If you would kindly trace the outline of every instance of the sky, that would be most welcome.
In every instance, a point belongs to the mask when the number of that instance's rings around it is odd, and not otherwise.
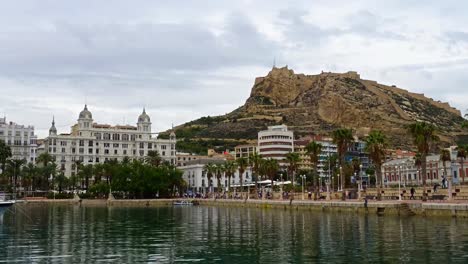
[[[255,77],[267,75],[275,61],[278,67],[287,65],[297,73],[317,74],[322,71],[345,72],[350,70],[359,72],[363,78],[421,93],[436,100],[445,101],[465,113],[468,105],[468,2],[447,0],[355,1],[320,0],[290,1],[222,1],[134,0],[130,1],[60,0],[6,0],[0,2],[0,115],[5,115],[8,121],[34,126],[39,137],[46,137],[53,115],[59,133],[68,133],[86,102],[95,122],[113,124],[135,124],[144,106],[151,118],[153,131],[164,131],[172,127],[203,116],[225,114],[242,105],[249,96]]]

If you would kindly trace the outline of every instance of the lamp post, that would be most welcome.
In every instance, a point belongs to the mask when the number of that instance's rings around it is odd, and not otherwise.
[[[339,180],[340,178],[340,190],[338,191],[342,191],[344,188],[344,186],[343,179],[341,178],[343,174],[342,171],[342,166],[340,166],[339,169],[340,169],[340,173],[339,176],[340,174]]]
[[[300,176],[302,180],[302,200],[304,200],[304,180],[306,176],[304,175],[300,175]]]
[[[399,179],[398,183],[398,187],[399,201],[401,201],[401,170],[402,166],[395,166],[395,172],[398,168],[398,175]]]

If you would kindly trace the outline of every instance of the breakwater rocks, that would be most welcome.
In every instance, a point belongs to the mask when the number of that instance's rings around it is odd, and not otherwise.
[[[237,207],[269,208],[287,210],[306,210],[355,213],[374,214],[383,216],[388,215],[393,215],[410,216],[414,215],[429,216],[468,217],[468,203],[428,202],[413,201],[409,202],[389,201],[369,201],[369,202],[353,200],[345,201],[322,201],[300,200],[256,200],[252,199],[248,200],[204,199],[197,199],[198,204],[202,206]],[[180,201],[184,199],[135,199],[129,200],[114,199],[108,200],[88,199],[78,200],[74,199],[58,200],[45,199],[26,201],[24,203],[29,205],[40,204],[55,204],[70,205],[93,206],[137,207],[172,206],[175,201]]]

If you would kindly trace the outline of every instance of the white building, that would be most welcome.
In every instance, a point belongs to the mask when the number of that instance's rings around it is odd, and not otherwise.
[[[399,181],[402,186],[408,185],[422,185],[422,181],[421,168],[415,165],[415,161],[413,157],[408,157],[406,158],[396,159],[385,162],[382,166],[384,181],[387,185],[398,185]],[[456,147],[450,147],[449,150],[451,154],[451,161],[447,161],[445,165],[446,174],[439,154],[428,155],[426,158],[426,185],[441,184],[443,178],[451,176],[454,184],[462,182],[461,178],[462,174],[460,160],[457,159],[457,154]],[[468,162],[464,160],[465,181],[468,181],[467,174],[468,176]]]
[[[0,118],[0,140],[3,140],[11,149],[12,155],[12,159],[24,159],[28,162],[34,163],[36,159],[37,153],[37,137],[34,133],[34,126],[29,126],[19,125],[13,122],[7,123],[5,116],[4,118]]]
[[[294,151],[294,135],[292,131],[288,131],[287,125],[280,125],[278,126],[271,126],[266,130],[260,131],[258,134],[258,152],[262,157],[267,158],[272,158],[278,160],[281,166],[286,166],[285,160],[287,154]]]
[[[311,170],[312,166],[310,159],[310,155],[307,154],[306,147],[312,140],[322,145],[322,150],[319,156],[319,160],[317,165],[317,169],[320,177],[329,177],[329,172],[336,168],[325,168],[326,161],[330,156],[337,155],[337,146],[333,143],[331,138],[315,137],[317,138],[310,138],[298,140],[294,141],[295,152],[299,154],[301,159],[299,164],[299,168],[303,170]]]
[[[145,111],[138,117],[137,126],[124,125],[122,126],[118,125],[114,126],[94,123],[91,113],[85,104],[84,110],[79,113],[78,123],[71,127],[71,133],[67,134],[57,134],[54,119],[49,131],[49,135],[44,141],[45,151],[54,156],[57,163],[68,178],[76,173],[76,164],[79,162],[85,165],[90,164],[103,163],[108,160],[112,159],[121,161],[124,157],[128,157],[132,159],[142,159],[147,155],[149,151],[157,151],[163,160],[175,165],[176,157],[176,151],[175,147],[176,141],[175,134],[171,132],[170,139],[159,139],[151,133],[151,123],[150,118]]]
[[[179,167],[183,172],[183,179],[187,182],[187,186],[190,191],[201,193],[204,193],[208,191],[208,179],[207,174],[205,169],[205,165],[210,163],[218,165],[219,164],[223,164],[227,161],[225,159],[211,158],[204,158],[190,161],[189,160],[185,166]],[[254,187],[254,183],[252,180],[252,174],[250,168],[247,168],[243,175],[243,186],[253,185]],[[236,171],[234,176],[232,176],[230,184],[231,188],[240,187],[240,180],[239,173],[240,172]],[[223,174],[220,180],[222,190],[227,190],[228,184],[228,178]],[[217,179],[215,175],[211,179],[211,186],[214,188],[218,188],[218,184]]]

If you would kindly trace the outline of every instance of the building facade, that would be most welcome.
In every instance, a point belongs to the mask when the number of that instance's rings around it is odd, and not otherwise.
[[[242,157],[247,158],[253,154],[256,153],[258,153],[258,144],[249,144],[247,145],[239,145],[234,148],[235,158],[237,159]]]
[[[299,164],[299,170],[311,170],[312,166],[310,159],[310,155],[308,155],[306,150],[306,146],[309,142],[314,141],[322,145],[322,150],[319,156],[319,161],[317,166],[319,175],[321,177],[329,177],[329,171],[335,168],[325,168],[327,159],[332,156],[337,154],[337,149],[336,144],[333,143],[331,138],[319,137],[314,138],[297,140],[294,143],[294,151],[300,155],[301,160]]]
[[[7,122],[6,117],[2,117],[4,118],[0,118],[0,140],[3,140],[11,149],[12,155],[11,159],[23,159],[30,163],[35,163],[37,155],[37,137],[34,133],[34,126],[26,126],[17,124],[13,122]]]
[[[287,164],[285,160],[287,154],[294,151],[294,135],[293,131],[289,131],[286,125],[281,125],[277,126],[271,126],[266,130],[260,131],[258,134],[258,153],[264,158],[270,158],[275,159],[279,161],[280,166],[286,166]]]
[[[80,163],[85,165],[90,164],[104,163],[109,160],[116,160],[121,161],[126,157],[133,159],[142,159],[147,156],[149,151],[157,151],[163,160],[175,165],[176,163],[176,138],[174,133],[171,134],[169,139],[158,139],[151,131],[151,123],[150,118],[146,113],[145,108],[138,118],[136,126],[125,125],[121,126],[119,125],[113,126],[105,124],[98,124],[93,122],[92,115],[85,104],[84,109],[80,112],[77,124],[73,125],[69,134],[58,134],[55,125],[55,119],[49,131],[49,135],[44,141],[44,151],[55,157],[56,162],[67,178],[77,173],[77,164]]]
[[[179,169],[183,171],[183,179],[187,182],[187,186],[189,190],[195,193],[204,193],[208,192],[209,183],[207,174],[205,169],[205,165],[210,164],[215,164],[217,165],[226,163],[226,159],[216,158],[202,158],[197,160],[188,161],[185,166],[179,167]],[[239,173],[237,170],[231,178],[230,185],[228,177],[227,178],[223,172],[220,182],[221,186],[220,186],[223,190],[227,190],[228,185],[232,188],[240,187],[240,180]],[[252,179],[252,175],[250,167],[246,169],[243,175],[243,186],[253,186],[255,185]],[[218,189],[218,182],[216,176],[211,177],[211,187]]]
[[[385,185],[392,185],[394,186],[399,184],[403,186],[410,185],[422,185],[422,172],[421,168],[415,165],[415,161],[413,157],[405,157],[407,158],[396,159],[385,162],[382,167],[382,173]],[[451,147],[449,148],[451,155],[451,161],[446,162],[445,167],[438,154],[428,155],[426,158],[426,184],[428,185],[441,184],[443,178],[451,177],[454,184],[458,184],[463,181],[462,176],[461,160],[457,159],[457,154],[456,147]],[[468,163],[465,159],[463,163],[463,169],[465,172],[465,182],[468,181],[466,177],[468,174]]]

